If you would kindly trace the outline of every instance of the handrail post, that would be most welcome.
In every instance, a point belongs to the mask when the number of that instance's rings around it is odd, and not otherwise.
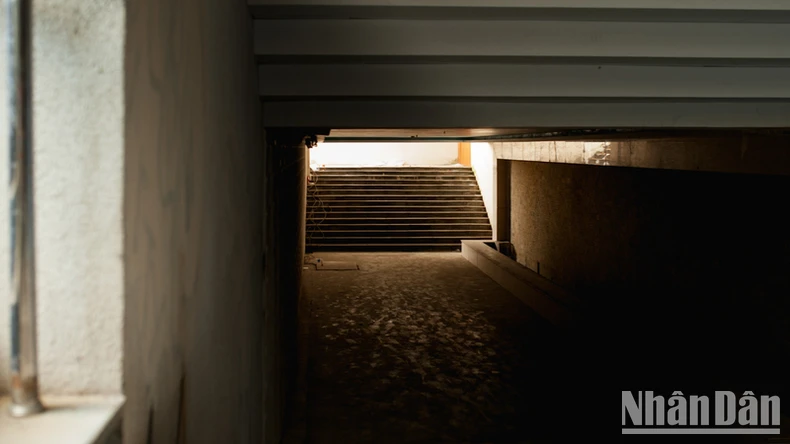
[[[8,17],[8,62],[9,110],[10,133],[9,137],[10,165],[10,216],[11,246],[11,395],[10,414],[15,417],[29,416],[44,410],[39,398],[37,366],[37,357],[35,259],[32,121],[32,55],[31,14],[32,0],[6,0]]]

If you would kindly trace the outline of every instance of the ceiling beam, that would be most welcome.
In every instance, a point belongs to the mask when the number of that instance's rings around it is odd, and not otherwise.
[[[634,66],[478,64],[376,64],[372,65],[259,65],[259,80],[260,94],[268,100],[280,98],[358,97],[459,98],[603,98],[758,99],[790,99],[790,68],[674,67]]]
[[[447,1],[437,0],[250,0],[248,3],[254,18],[266,19],[453,19],[520,20],[627,21],[718,22],[787,23],[790,18],[790,7],[786,2],[767,0],[746,1],[742,0],[691,0],[687,1],[669,0],[552,0],[455,0],[449,5]]]
[[[397,57],[512,57],[660,58],[683,59],[790,59],[790,24],[710,23],[631,23],[543,21],[532,22],[514,21],[449,20],[324,20],[307,22],[298,20],[256,20],[254,51],[259,56],[290,56],[308,60],[311,56],[372,58]]]
[[[515,101],[477,100],[473,101],[427,100],[371,101],[343,99],[320,101],[263,101],[264,127],[301,127],[318,126],[336,129],[351,128],[516,128],[520,127],[558,129],[630,128],[637,129],[705,129],[786,128],[790,119],[790,101],[689,101],[685,100],[667,101],[619,101],[603,100],[573,101],[549,100]]]

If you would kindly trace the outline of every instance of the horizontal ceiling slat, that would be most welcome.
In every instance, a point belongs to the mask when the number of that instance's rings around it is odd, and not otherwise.
[[[333,19],[361,18],[370,19],[534,19],[545,20],[561,19],[572,20],[633,21],[668,21],[783,22],[787,20],[790,7],[785,1],[776,0],[594,0],[455,0],[451,2],[444,0],[249,0],[250,10],[255,18],[276,19],[290,18]]]
[[[593,65],[630,66],[651,66],[664,67],[668,66],[705,67],[790,67],[790,58],[693,58],[671,57],[594,57],[590,56],[580,57],[529,56],[521,57],[499,56],[349,56],[313,55],[308,57],[285,55],[260,55],[256,57],[259,65],[299,65],[308,68],[314,65],[337,64],[364,64],[369,65],[382,64],[499,64],[544,65]]]
[[[790,59],[790,24],[649,23],[481,21],[421,20],[329,20],[309,21],[274,20],[255,22],[255,53],[261,56],[358,56],[383,57],[391,56],[512,57],[629,57],[783,59]]]
[[[655,67],[651,66],[531,65],[486,64],[444,65],[393,64],[389,65],[319,65],[307,67],[299,65],[264,65],[259,67],[260,94],[267,99],[281,97],[425,97],[580,98],[738,98],[759,99],[790,98],[790,68]]]
[[[547,7],[593,9],[609,8],[642,9],[681,9],[730,10],[746,9],[751,10],[790,10],[790,5],[784,0],[248,0],[248,6],[253,7],[295,5],[303,7],[328,6],[342,7],[357,6],[382,6],[399,7],[412,6],[441,7],[452,6],[476,8],[510,8],[514,7],[525,8],[543,8]]]
[[[338,128],[477,128],[481,127],[592,128],[790,128],[790,26],[790,0],[360,0],[250,0],[251,11],[255,17],[255,52],[260,68],[260,85],[267,126],[316,126]]]
[[[539,128],[686,128],[692,129],[723,128],[786,128],[790,119],[790,101],[582,101],[449,101],[371,101],[345,100],[272,102],[263,102],[264,125],[270,127],[311,127],[320,126],[334,128],[514,128],[522,127]]]
[[[402,7],[380,6],[351,6],[347,7],[321,6],[276,5],[252,7],[253,18],[266,20],[281,19],[317,20],[342,19],[450,20],[566,20],[570,21],[651,22],[748,23],[790,23],[790,11],[782,10],[752,10],[748,9],[728,10],[684,9],[627,9],[605,8],[559,8],[555,7],[535,8],[505,7],[471,7],[411,6]]]

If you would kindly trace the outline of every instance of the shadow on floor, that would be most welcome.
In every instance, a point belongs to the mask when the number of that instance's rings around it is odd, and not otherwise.
[[[528,438],[547,434],[543,400],[558,378],[551,374],[556,365],[557,340],[542,319],[456,253],[417,253],[349,254],[335,253],[316,256],[333,261],[351,261],[359,264],[359,271],[319,271],[312,269],[305,273],[305,292],[310,304],[309,367],[307,378],[307,434],[309,442],[537,442]]]
[[[659,308],[653,309],[654,328],[647,327],[646,318],[634,317],[624,320],[614,303],[607,309],[606,304],[576,332],[558,333],[521,302],[456,253],[315,254],[326,261],[347,261],[359,264],[359,270],[305,270],[304,286],[308,324],[305,431],[306,441],[312,443],[464,443],[562,443],[603,439],[608,442],[712,442],[765,443],[767,437],[695,436],[622,436],[619,411],[622,390],[664,390],[714,388],[723,372],[711,372],[728,361],[709,361],[734,344],[725,343],[700,355],[694,345],[695,332],[674,331]],[[658,381],[666,386],[644,387],[646,381]]]

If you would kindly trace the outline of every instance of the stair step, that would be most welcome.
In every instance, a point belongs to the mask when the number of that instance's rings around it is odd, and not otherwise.
[[[423,243],[436,243],[459,242],[464,239],[469,240],[475,239],[478,240],[491,240],[491,235],[477,235],[475,236],[409,236],[405,237],[399,236],[342,236],[320,237],[314,236],[310,237],[310,243],[316,243],[331,244],[342,243],[349,244],[360,241],[361,238],[365,243],[377,243],[381,244],[398,243],[410,243],[414,244]]]
[[[361,213],[369,214],[385,214],[389,215],[394,213],[405,212],[413,213],[416,215],[422,215],[426,213],[437,214],[454,214],[459,212],[485,215],[486,211],[483,203],[467,203],[456,201],[450,201],[445,204],[439,205],[433,205],[437,202],[426,202],[422,204],[407,202],[404,204],[401,202],[380,202],[374,205],[359,201],[355,203],[357,204],[345,202],[329,205],[326,203],[317,201],[307,203],[307,211],[320,212],[327,212],[332,214],[352,212],[357,215]]]
[[[443,183],[426,183],[423,181],[416,181],[407,183],[394,181],[390,183],[382,183],[382,181],[372,180],[366,183],[351,182],[339,184],[321,182],[308,186],[308,192],[313,191],[323,191],[329,189],[357,189],[361,188],[368,189],[399,189],[408,190],[431,189],[441,190],[464,189],[478,189],[477,183],[473,181],[458,182],[450,181]]]
[[[353,181],[357,181],[377,183],[385,183],[390,182],[419,184],[429,182],[434,182],[446,184],[461,183],[477,183],[474,175],[465,176],[449,175],[416,176],[408,175],[334,175],[330,176],[318,175],[313,175],[311,182],[320,184],[333,182],[346,183]]]
[[[458,167],[453,167],[439,166],[435,167],[427,166],[399,166],[389,167],[385,166],[377,167],[350,167],[330,166],[313,170],[320,173],[327,172],[338,172],[342,171],[355,172],[399,172],[403,171],[414,172],[471,172],[473,168],[464,166]]]
[[[420,175],[392,173],[354,174],[335,173],[331,174],[313,174],[312,176],[315,182],[336,181],[362,180],[367,181],[391,181],[395,180],[402,181],[418,182],[425,181],[436,181],[451,182],[462,181],[471,182],[476,180],[474,174],[426,174]]]
[[[471,180],[462,180],[458,179],[448,180],[415,180],[394,178],[385,180],[368,179],[340,180],[319,180],[308,184],[308,190],[315,188],[336,187],[347,187],[354,188],[376,186],[380,186],[386,188],[396,186],[409,188],[430,186],[438,188],[453,187],[478,187],[477,181]]]
[[[347,231],[351,232],[360,231],[404,232],[425,231],[433,231],[437,230],[446,231],[462,231],[466,232],[477,231],[491,231],[488,223],[431,223],[429,220],[422,223],[414,223],[398,224],[394,223],[348,224],[328,223],[319,219],[317,220],[308,221],[307,228],[338,232]]]
[[[429,214],[422,217],[333,217],[324,217],[322,214],[319,218],[314,215],[312,219],[308,219],[308,223],[320,223],[324,225],[341,226],[356,226],[387,225],[386,226],[435,224],[445,226],[450,226],[489,225],[488,218],[484,216],[470,217],[433,217]]]
[[[472,168],[459,168],[455,169],[451,168],[373,168],[367,169],[331,168],[324,168],[326,169],[310,170],[314,174],[404,174],[419,175],[424,174],[428,175],[435,174],[456,174],[460,175],[473,174],[474,172]]]
[[[479,194],[445,194],[441,195],[439,200],[436,195],[415,194],[413,195],[401,195],[395,194],[391,195],[383,194],[364,194],[341,194],[320,196],[319,198],[324,201],[333,201],[337,200],[344,201],[367,201],[371,202],[384,201],[410,201],[414,200],[431,201],[448,201],[463,200],[476,202],[483,197]]]
[[[314,252],[415,252],[438,251],[460,251],[461,247],[461,242],[451,242],[449,243],[429,243],[413,244],[409,243],[395,244],[360,243],[344,244],[307,244],[307,251]]]
[[[414,214],[414,217],[421,217],[426,214],[439,214],[452,215],[460,212],[467,213],[472,213],[480,215],[487,215],[484,205],[481,202],[474,205],[469,205],[465,203],[456,201],[449,201],[444,204],[438,205],[433,205],[429,202],[414,204],[408,201],[404,204],[400,204],[392,201],[386,202],[382,205],[365,205],[365,202],[333,202],[329,205],[318,200],[315,200],[307,204],[308,211],[326,211],[332,213],[337,213],[352,212],[358,216],[361,212],[370,212],[378,214],[395,215],[402,214],[407,215]]]
[[[327,227],[314,227],[307,230],[308,237],[312,239],[321,238],[348,238],[365,237],[366,239],[379,238],[417,238],[421,237],[430,238],[445,238],[449,237],[462,239],[485,238],[490,238],[492,233],[490,229],[459,229],[455,230],[445,229],[416,229],[394,230],[383,229],[357,230],[327,229]]]
[[[406,178],[409,179],[431,179],[435,180],[442,179],[451,179],[456,178],[471,179],[475,177],[473,172],[450,172],[446,171],[417,173],[400,171],[392,171],[390,172],[334,172],[328,173],[324,172],[318,173],[313,173],[318,181],[330,178],[339,179],[358,178],[381,179]]]
[[[313,211],[308,208],[307,215],[308,222],[312,221],[325,223],[339,223],[360,224],[367,223],[367,216],[372,217],[371,223],[383,223],[387,222],[396,223],[409,223],[414,221],[413,219],[405,218],[398,215],[393,215],[386,212],[369,212],[365,211],[355,212],[326,212],[319,210]],[[449,214],[433,213],[425,213],[411,214],[408,216],[418,216],[419,221],[428,221],[437,223],[452,222],[459,222],[459,223],[480,221],[484,223],[489,223],[488,218],[485,212],[469,213],[462,213],[458,212],[458,217],[456,218]]]
[[[335,201],[316,201],[308,202],[307,208],[312,211],[341,211],[352,209],[351,211],[365,211],[414,210],[431,211],[431,209],[440,209],[446,211],[474,211],[485,212],[485,205],[481,202],[470,200],[466,201],[458,200],[439,201],[419,200],[412,201],[406,200],[380,200],[371,202],[362,200],[351,200],[343,201],[343,206],[334,205]]]
[[[320,176],[315,176],[314,184],[345,184],[357,182],[365,183],[384,184],[394,183],[397,184],[429,184],[433,183],[450,185],[451,184],[461,183],[478,184],[474,176],[464,176],[460,177],[446,176],[426,177],[422,176],[412,177],[400,176],[394,177],[378,176],[367,178],[364,176],[353,176],[327,177],[322,175]]]
[[[307,211],[317,213],[332,213],[330,214],[352,212],[356,215],[374,213],[387,215],[404,211],[416,213],[421,216],[427,213],[434,214],[444,212],[456,213],[460,212],[469,213],[474,213],[482,216],[486,214],[485,206],[482,203],[471,201],[466,202],[462,201],[449,201],[444,204],[436,205],[436,202],[421,201],[409,202],[405,203],[401,201],[380,201],[372,203],[363,201],[348,201],[342,202],[342,205],[334,205],[335,202],[314,201],[307,204]]]
[[[428,182],[432,181],[448,183],[461,182],[475,182],[474,175],[465,176],[451,175],[436,175],[426,176],[404,175],[318,175],[313,178],[314,183],[338,182],[361,181],[369,182],[374,181],[389,182],[393,181],[418,183],[424,181]]]
[[[458,187],[443,189],[433,189],[427,188],[405,189],[398,188],[390,189],[384,189],[372,187],[368,189],[362,188],[344,188],[322,189],[312,194],[314,197],[325,198],[329,196],[333,197],[339,195],[344,196],[355,195],[390,196],[397,195],[410,197],[415,196],[437,197],[442,196],[469,196],[476,197],[481,196],[479,190],[475,188],[462,189]]]

